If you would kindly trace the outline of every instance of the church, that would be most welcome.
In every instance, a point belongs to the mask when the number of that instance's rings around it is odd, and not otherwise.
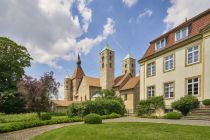
[[[52,105],[53,111],[61,111],[66,109],[71,103],[81,102],[89,100],[93,100],[101,95],[97,93],[103,89],[114,89],[117,95],[123,99],[126,109],[128,113],[133,113],[137,104],[139,100],[140,92],[139,87],[140,89],[140,77],[136,75],[136,59],[129,54],[123,59],[122,64],[122,75],[115,77],[115,53],[113,49],[107,44],[106,44],[99,54],[100,72],[100,77],[98,78],[86,75],[82,67],[81,62],[79,54],[78,57],[75,69],[71,77],[68,74],[64,79],[64,100],[52,100],[53,106]]]

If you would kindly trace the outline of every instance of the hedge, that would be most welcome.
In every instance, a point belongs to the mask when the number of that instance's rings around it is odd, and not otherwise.
[[[4,123],[0,123],[0,133],[14,131],[23,129],[28,128],[39,126],[47,125],[56,124],[64,123],[77,122],[82,121],[82,119],[78,117],[75,117],[71,118],[56,118],[51,120],[47,120],[43,121],[39,120],[30,121],[20,122]]]
[[[116,100],[104,99],[97,99],[99,100],[92,101],[88,101],[81,103],[76,103],[69,106],[68,112],[68,116],[72,117],[75,116],[80,116],[82,117],[87,115],[91,113],[93,113],[101,115],[108,115],[112,113],[114,113],[122,115],[124,114],[124,110],[123,106],[120,102]]]

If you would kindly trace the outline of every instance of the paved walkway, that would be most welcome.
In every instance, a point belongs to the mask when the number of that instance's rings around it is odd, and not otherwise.
[[[83,122],[75,122],[77,123],[72,123],[60,124],[50,125],[37,127],[11,132],[0,134],[0,140],[29,140],[33,137],[41,134],[48,131],[59,128],[71,125],[83,124]],[[159,123],[176,124],[185,125],[189,125],[206,126],[210,126],[210,121],[194,120],[174,120],[158,119],[136,118],[138,117],[124,117],[122,118],[121,118],[105,120],[103,122],[107,123],[112,122],[144,122]]]

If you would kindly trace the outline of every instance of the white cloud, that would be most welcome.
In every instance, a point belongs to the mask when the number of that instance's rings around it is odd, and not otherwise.
[[[140,19],[147,16],[148,17],[150,17],[153,13],[154,12],[150,9],[144,9],[144,12],[140,12],[138,16],[139,19],[140,17]]]
[[[45,64],[57,68],[62,68],[58,64],[58,60],[73,60],[78,52],[86,54],[96,45],[107,38],[110,35],[114,33],[114,22],[111,18],[107,18],[107,23],[105,24],[102,32],[94,38],[83,38],[78,40],[82,35],[88,31],[88,27],[92,20],[92,10],[87,6],[93,0],[35,0],[31,1],[27,0],[16,1],[12,0],[0,0],[0,25],[1,29],[0,32],[0,36],[7,36],[19,43],[27,47],[27,48],[34,59],[34,62]],[[71,12],[71,8],[74,3],[78,9],[80,15],[73,15]],[[79,20],[79,16],[81,16],[81,21]]]
[[[185,18],[191,18],[196,15],[200,13],[209,8],[210,4],[210,0],[171,0],[171,5],[167,10],[167,15],[164,19],[163,21],[166,25],[166,31],[172,28],[185,21]]]
[[[130,17],[132,18],[129,18],[128,22],[131,23],[136,22],[134,23],[139,23],[140,20],[145,17],[151,17],[153,13],[154,12],[150,9],[144,9],[144,11],[143,12],[139,12],[139,14],[136,18]]]
[[[135,5],[138,1],[139,0],[122,0],[122,1],[126,6],[130,8],[131,7]]]

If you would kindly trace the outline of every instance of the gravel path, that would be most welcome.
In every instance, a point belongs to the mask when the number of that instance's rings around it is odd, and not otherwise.
[[[0,140],[29,140],[33,137],[41,134],[48,131],[59,128],[71,125],[83,124],[83,122],[75,122],[77,123],[73,123],[59,124],[51,125],[36,127],[22,130],[11,132],[0,134]],[[176,124],[185,125],[189,125],[206,126],[210,126],[210,121],[194,120],[174,120],[158,119],[136,118],[138,117],[124,117],[122,118],[121,118],[105,120],[103,122],[107,123],[112,122],[144,122],[159,123]]]

